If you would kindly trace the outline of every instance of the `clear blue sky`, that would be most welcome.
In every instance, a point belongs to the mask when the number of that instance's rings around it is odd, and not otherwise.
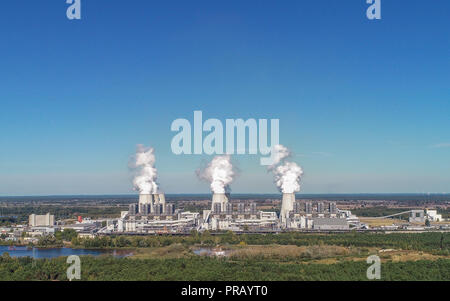
[[[175,156],[170,150],[171,122],[177,118],[193,119],[193,110],[202,110],[205,118],[279,118],[281,142],[295,153],[294,160],[304,168],[303,193],[379,192],[450,192],[450,1],[382,0],[382,20],[370,21],[365,16],[366,0],[347,0],[269,1],[265,0],[169,1],[82,0],[82,20],[68,21],[65,0],[43,1],[3,1],[0,5],[0,195],[67,194],[107,194],[132,192],[131,177],[127,165],[137,143],[155,146],[160,185],[168,193],[209,192],[208,184],[197,181],[195,171],[208,156]],[[234,156],[234,160],[241,172],[231,187],[234,192],[276,192],[271,176],[259,162],[259,156]]]

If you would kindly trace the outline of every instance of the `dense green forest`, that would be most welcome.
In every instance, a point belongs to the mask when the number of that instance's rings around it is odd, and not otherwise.
[[[73,246],[88,248],[125,248],[156,247],[167,246],[173,244],[214,246],[217,245],[235,245],[239,244],[252,245],[269,245],[273,244],[302,246],[321,245],[332,245],[348,247],[352,246],[357,247],[367,247],[388,248],[408,250],[427,251],[442,254],[449,254],[450,250],[450,233],[431,232],[425,233],[394,233],[390,234],[374,233],[356,233],[320,234],[310,234],[294,232],[290,233],[268,234],[250,234],[238,235],[232,232],[227,232],[220,235],[213,235],[207,231],[202,234],[195,232],[188,236],[109,236],[99,237],[92,239],[85,239],[73,238],[72,241]]]
[[[366,271],[369,265],[364,262],[355,262],[351,261],[334,264],[307,264],[294,262],[288,263],[265,262],[254,260],[237,260],[202,257],[175,259],[147,259],[143,260],[124,258],[82,256],[81,261],[81,280],[367,280]],[[51,259],[11,258],[5,253],[0,259],[0,280],[67,280],[66,271],[69,266],[66,262],[66,257]],[[435,261],[395,262],[382,263],[381,270],[381,280],[450,280],[450,259],[440,259]]]

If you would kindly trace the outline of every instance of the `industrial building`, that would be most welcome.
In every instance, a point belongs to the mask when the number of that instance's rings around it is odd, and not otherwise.
[[[201,229],[206,230],[221,230],[244,231],[273,230],[278,228],[278,219],[275,212],[270,212],[258,211],[255,203],[250,203],[247,205],[244,203],[233,204],[228,201],[228,197],[224,200],[221,195],[217,196],[213,194],[212,210],[204,210],[203,212]],[[213,200],[220,200],[220,202],[216,202]]]
[[[442,216],[442,215],[437,213],[437,210],[433,209],[426,209],[426,215],[428,220],[434,222],[439,222],[443,221]]]
[[[280,216],[280,222],[281,228],[288,229],[302,229],[325,230],[348,230],[350,224],[348,219],[351,218],[354,225],[355,221],[355,217],[348,211],[339,211],[335,202],[330,202],[326,203],[322,202],[318,202],[314,204],[310,201],[295,201],[295,196],[288,196],[287,199],[283,193],[282,208],[291,208],[292,203],[292,209],[283,213],[282,209]],[[284,202],[288,202],[290,204],[283,206]]]
[[[424,210],[411,210],[410,213],[409,222],[412,223],[424,223],[425,221],[425,214]]]
[[[425,210],[417,209],[415,210],[411,210],[410,213],[409,222],[420,223],[424,223],[427,219],[431,222],[439,222],[443,221],[442,216],[442,215],[437,213],[437,210],[433,209],[427,209]]]
[[[308,201],[304,202],[295,201],[295,193],[283,193],[280,214],[278,218],[276,212],[268,212],[257,210],[256,203],[251,203],[247,204],[243,203],[233,204],[229,202],[229,196],[222,194],[213,194],[211,210],[204,210],[201,229],[210,230],[257,231],[288,229],[336,230],[348,230],[350,224],[348,219],[352,213],[339,211],[335,202],[326,203],[322,202],[313,203]],[[355,223],[355,217],[351,216],[353,224]]]
[[[43,227],[49,226],[53,226],[54,224],[54,215],[51,215],[50,213],[46,213],[48,214],[42,215],[31,214],[29,217],[29,226],[34,227],[45,226]]]
[[[212,194],[211,210],[204,210],[203,212],[200,230],[221,230],[244,231],[273,230],[278,228],[278,219],[275,212],[268,212],[258,211],[255,203],[251,203],[247,204],[243,203],[233,204],[229,201],[229,194],[217,193]]]
[[[129,233],[149,233],[172,232],[187,232],[193,229],[197,229],[199,222],[199,213],[183,212],[176,212],[173,204],[166,204],[164,194],[161,193],[157,194],[141,194],[139,197],[139,204],[130,204],[128,211],[123,211],[117,223],[116,227],[108,225],[109,229],[114,231]]]
[[[174,205],[166,203],[164,194],[140,194],[138,204],[129,204],[129,211],[123,211],[120,218],[115,222],[108,223],[103,232],[108,233],[114,232],[131,233],[168,233],[211,230],[229,230],[238,232],[249,231],[259,232],[270,231],[277,231],[283,229],[335,230],[348,230],[350,224],[354,225],[358,222],[356,217],[351,215],[349,211],[339,211],[335,202],[320,202],[314,203],[310,201],[296,201],[295,194],[283,193],[280,215],[275,212],[258,210],[255,202],[246,202],[234,203],[230,202],[230,195],[223,193],[213,193],[211,200],[211,209],[203,210],[203,214],[175,210]]]
[[[345,230],[349,229],[349,225],[346,219],[342,218],[333,218],[324,217],[320,218],[313,218],[313,229],[318,230]]]

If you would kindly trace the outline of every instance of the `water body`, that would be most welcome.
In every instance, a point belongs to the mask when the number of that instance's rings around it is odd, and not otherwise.
[[[193,253],[200,256],[229,256],[231,252],[227,250],[224,250],[212,248],[199,248],[194,250],[193,249]]]
[[[2,255],[6,252],[12,257],[30,257],[38,259],[41,258],[54,258],[64,256],[76,255],[78,256],[89,255],[93,256],[108,255],[116,257],[126,257],[132,255],[132,252],[124,250],[103,250],[83,249],[61,248],[48,248],[50,249],[31,248],[20,246],[14,247],[4,246],[0,246],[0,254]]]

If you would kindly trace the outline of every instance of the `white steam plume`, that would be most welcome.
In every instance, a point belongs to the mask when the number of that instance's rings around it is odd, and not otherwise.
[[[223,155],[214,157],[207,167],[201,170],[197,171],[197,175],[202,179],[209,181],[211,184],[211,189],[213,193],[225,193],[229,191],[229,185],[233,181],[233,177],[235,174],[233,170],[233,166],[230,159],[230,155]]]
[[[274,179],[275,183],[279,189],[283,193],[294,193],[300,191],[300,181],[303,174],[303,170],[296,162],[285,161],[290,156],[290,152],[287,148],[282,145],[276,145],[274,148],[274,162],[270,167],[269,165],[269,169],[274,175]]]
[[[291,153],[288,148],[280,144],[278,144],[274,146],[272,151],[273,153],[273,162],[271,166],[269,166],[269,169],[277,165],[283,160],[291,155]]]
[[[157,169],[154,167],[155,161],[154,149],[150,147],[148,149],[142,145],[137,145],[136,153],[131,164],[132,168],[136,169],[136,174],[133,180],[134,190],[138,190],[140,194],[151,194],[158,193],[158,184],[156,183],[157,177]]]

